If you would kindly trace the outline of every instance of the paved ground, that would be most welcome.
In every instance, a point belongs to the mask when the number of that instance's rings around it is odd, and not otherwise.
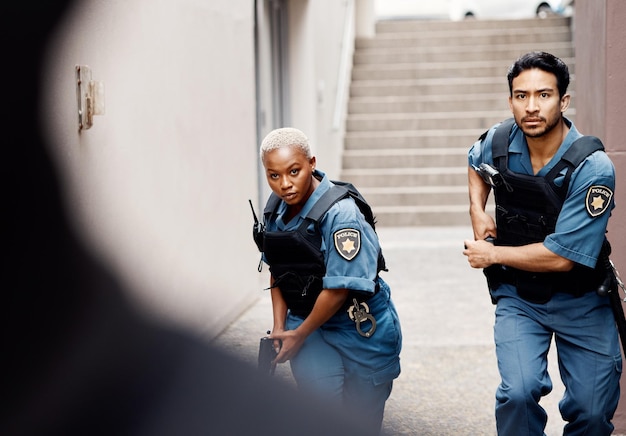
[[[388,434],[430,436],[463,435],[472,436],[495,435],[494,393],[499,381],[496,365],[492,332],[494,314],[481,271],[471,269],[462,253],[463,239],[471,237],[471,229],[467,227],[412,227],[408,228],[380,228],[378,231],[389,269],[383,276],[392,288],[392,295],[400,316],[404,339],[401,357],[402,373],[396,381],[386,409],[384,428]],[[266,273],[261,273],[258,300],[216,340],[231,351],[254,363],[258,353],[258,340],[272,324],[269,292],[261,290],[268,285]],[[550,352],[550,372],[554,385],[554,391],[541,401],[549,416],[546,434],[550,436],[562,434],[563,423],[558,412],[557,404],[563,391],[557,368],[555,354]],[[277,375],[291,381],[288,365],[280,365]]]

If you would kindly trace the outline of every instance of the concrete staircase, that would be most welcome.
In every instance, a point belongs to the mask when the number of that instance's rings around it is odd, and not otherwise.
[[[409,226],[468,225],[467,166],[467,151],[481,133],[494,124],[510,116],[506,75],[509,66],[519,55],[532,50],[548,51],[561,58],[569,65],[573,80],[569,90],[574,100],[574,53],[569,18],[556,17],[546,19],[449,22],[445,21],[397,20],[379,21],[375,38],[357,40],[355,53],[341,178],[354,183],[372,206],[380,226]],[[565,115],[573,119],[576,112],[572,104]]]

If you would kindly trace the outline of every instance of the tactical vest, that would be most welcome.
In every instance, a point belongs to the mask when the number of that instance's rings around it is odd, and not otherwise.
[[[604,148],[600,140],[591,136],[584,136],[576,140],[559,161],[545,176],[526,175],[513,172],[508,168],[508,153],[510,132],[514,122],[512,118],[503,122],[495,131],[492,142],[492,150],[495,168],[499,171],[504,182],[493,188],[496,206],[496,220],[498,235],[495,244],[505,246],[518,246],[545,241],[546,236],[554,232],[557,220],[566,197],[572,173],[589,155]],[[594,270],[576,263],[572,270],[565,272],[536,273],[495,265],[484,270],[492,290],[500,283],[509,283],[515,285],[520,296],[537,303],[546,303],[556,291],[579,295],[597,289],[604,277],[604,270],[600,264]]]
[[[369,224],[374,228],[376,224],[370,207],[362,196],[354,186],[348,183],[333,180],[334,185],[326,192],[318,200],[297,229],[293,231],[264,231],[261,250],[264,254],[274,279],[274,286],[279,287],[282,295],[288,307],[293,314],[304,317],[310,313],[318,296],[322,290],[322,280],[326,271],[324,256],[321,250],[322,236],[319,226],[319,221],[334,204],[341,200],[349,197],[354,199]],[[281,200],[278,196],[272,193],[264,210],[264,222],[268,222],[271,217],[275,215]],[[381,251],[379,252],[378,263],[378,272],[386,269],[385,261]]]

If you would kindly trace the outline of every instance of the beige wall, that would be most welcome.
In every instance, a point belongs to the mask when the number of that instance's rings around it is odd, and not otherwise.
[[[287,124],[300,129],[307,134],[320,168],[332,178],[338,178],[340,174],[352,62],[355,32],[358,25],[362,33],[371,31],[374,27],[373,0],[287,0],[288,11],[286,68],[288,76],[287,89],[289,111]],[[260,108],[262,114],[260,122],[260,135],[261,139],[274,128],[281,127],[272,117],[271,92],[270,48],[267,40],[269,36],[266,22],[259,24],[259,33],[262,37],[259,42],[259,69],[260,73],[259,90],[261,95]],[[261,204],[270,192],[261,179]],[[261,1],[259,8],[262,16],[269,14]]]
[[[616,190],[615,194],[616,208],[609,223],[609,231],[608,236],[613,246],[613,259],[620,271],[626,271],[626,144],[624,140],[623,119],[626,112],[626,37],[626,29],[623,25],[626,14],[626,2],[619,0],[577,0],[574,27],[576,53],[577,125],[583,133],[596,135],[601,138],[616,168]]]
[[[44,110],[57,159],[65,171],[72,215],[98,253],[117,271],[146,309],[213,337],[260,292],[256,268],[259,257],[251,240],[251,220],[248,199],[257,196],[253,23],[253,4],[248,0],[199,1],[195,0],[91,0],[78,3],[50,50],[49,68],[43,75],[48,97]],[[94,78],[105,85],[105,115],[96,116],[93,128],[78,133],[76,88],[74,70],[76,64],[90,65]]]
[[[289,54],[291,110],[292,125],[304,131],[308,136],[318,160],[318,167],[327,172],[330,177],[336,178],[340,175],[348,91],[354,47],[355,0],[290,0],[289,5]],[[342,64],[342,55],[350,62]],[[335,118],[337,110],[340,115],[339,123]],[[347,31],[347,42],[343,41]]]
[[[258,170],[258,143],[275,126],[271,116],[272,90],[268,83],[271,70],[268,15],[263,2],[256,2],[260,13],[258,51],[259,87],[255,86],[254,1],[243,0],[83,0],[76,5],[50,46],[48,66],[43,75],[46,93],[43,109],[57,162],[63,169],[71,214],[87,240],[126,283],[138,303],[149,312],[191,328],[213,338],[263,292],[257,269],[259,254],[251,239],[252,222],[248,198],[260,209],[259,192],[265,183]],[[347,101],[338,100],[341,56],[352,57],[354,29],[344,32],[346,23],[353,23],[355,0],[290,0],[288,29],[291,123],[307,132],[315,148],[321,167],[335,177],[339,172]],[[105,91],[105,114],[94,118],[93,128],[78,132],[75,69],[77,64],[90,66],[93,80],[102,81]]]

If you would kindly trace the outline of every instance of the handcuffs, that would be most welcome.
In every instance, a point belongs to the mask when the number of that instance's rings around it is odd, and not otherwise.
[[[353,304],[347,310],[349,316],[351,320],[355,322],[358,333],[362,336],[367,338],[371,337],[374,333],[376,329],[376,321],[374,317],[370,314],[369,310],[369,306],[364,302],[359,303],[356,298],[353,298]],[[363,331],[361,324],[367,321],[371,323],[371,328],[367,331]]]

